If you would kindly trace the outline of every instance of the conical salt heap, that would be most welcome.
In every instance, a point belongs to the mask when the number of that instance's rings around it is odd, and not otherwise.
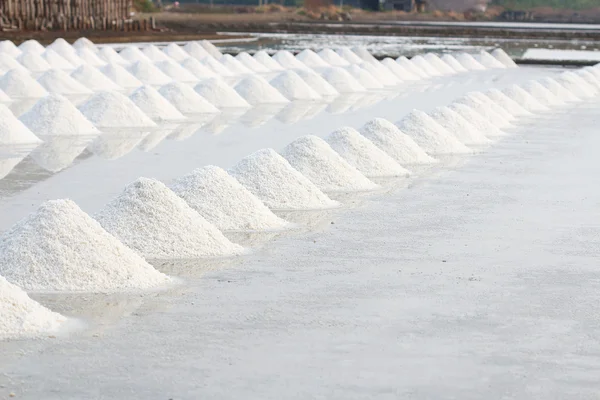
[[[0,53],[2,53],[10,56],[14,58],[18,57],[22,52],[12,41],[8,40],[4,40],[0,41]]]
[[[491,55],[485,51],[482,51],[474,55],[474,58],[481,64],[485,67],[489,69],[504,69],[508,68],[508,67]]]
[[[191,84],[198,82],[200,78],[198,78],[187,69],[182,66],[176,62],[172,60],[158,61],[154,64],[165,74],[175,81],[184,82]]]
[[[207,40],[202,40],[198,42],[211,56],[217,59],[218,59],[223,55],[217,47],[209,41]]]
[[[529,93],[537,100],[542,104],[546,106],[552,107],[567,104],[563,100],[553,94],[553,93],[538,82],[534,81],[527,81],[521,85],[522,89]]]
[[[281,71],[285,69],[282,65],[275,60],[264,50],[260,50],[253,55],[253,59],[254,58],[267,68],[272,71]]]
[[[232,71],[220,62],[212,57],[208,57],[200,61],[201,64],[208,69],[218,76],[225,77],[232,77],[238,75]]]
[[[383,65],[387,68],[401,80],[404,81],[414,81],[419,80],[422,78],[415,74],[397,62],[393,59],[388,57],[382,60],[381,63]]]
[[[472,153],[472,150],[467,147],[454,136],[425,113],[418,110],[413,110],[400,121],[397,124],[400,130],[412,137],[419,146],[429,153],[434,154],[453,154]]]
[[[441,60],[447,64],[450,67],[457,73],[461,73],[469,71],[455,58],[455,57],[450,54],[446,54],[442,55]]]
[[[127,97],[117,92],[101,92],[94,95],[79,107],[83,115],[97,127],[102,128],[132,128],[155,127],[155,123]]]
[[[160,88],[159,93],[183,114],[208,114],[219,113],[219,110],[210,103],[188,85],[180,82],[173,82]]]
[[[345,160],[363,174],[368,177],[377,177],[406,176],[410,175],[410,171],[404,168],[390,156],[353,128],[345,127],[337,130],[328,135],[326,139],[327,143]]]
[[[399,56],[396,60],[397,63],[404,68],[416,75],[422,78],[428,78],[432,76],[430,73],[423,69],[418,67],[415,63],[412,63],[409,59],[404,56]]]
[[[0,77],[0,89],[4,91],[11,99],[34,98],[43,97],[49,93],[35,80],[27,73],[17,69],[13,69]]]
[[[491,55],[507,67],[510,68],[515,68],[519,67],[517,65],[512,59],[503,49],[499,48],[497,48],[491,52]]]
[[[366,47],[353,47],[351,50],[359,57],[366,62],[374,62],[378,60],[370,54]]]
[[[133,45],[129,45],[122,50],[118,53],[122,58],[126,60],[132,64],[141,61],[152,62],[138,47]]]
[[[505,133],[470,107],[463,104],[456,103],[452,103],[447,107],[460,115],[472,124],[478,131],[482,133],[487,137],[503,136]]]
[[[361,58],[349,48],[347,47],[342,47],[337,49],[336,48],[335,52],[351,64],[361,64],[366,61]]]
[[[331,64],[327,62],[316,53],[309,49],[305,49],[295,56],[295,57],[309,67],[314,68],[322,68],[331,67]],[[345,65],[348,65],[347,61]]]
[[[52,49],[51,48],[47,48],[44,53],[41,54],[42,58],[52,67],[50,68],[66,71],[73,71],[76,67],[72,64],[65,58],[61,55]]]
[[[350,65],[350,63],[338,54],[332,50],[326,48],[316,53],[325,63],[330,65],[323,65],[326,66],[332,66],[345,67]]]
[[[499,90],[494,88],[487,91],[485,94],[490,100],[503,107],[504,109],[515,117],[532,115],[532,114],[516,102],[508,97],[503,93]]]
[[[574,94],[578,97],[582,99],[594,97],[597,91],[590,85],[581,79],[580,77],[573,73],[567,71],[560,74],[554,78],[558,82],[564,86]]]
[[[108,64],[115,64],[121,66],[126,66],[130,65],[130,62],[117,53],[112,47],[103,47],[98,53],[99,57]]]
[[[365,69],[358,65],[351,65],[346,68],[351,74],[361,85],[367,89],[380,89],[384,87],[382,83],[369,72]]]
[[[523,107],[528,111],[535,113],[548,110],[548,108],[542,104],[530,94],[524,90],[519,86],[513,84],[501,91],[505,94],[505,95],[516,102]]]
[[[249,54],[245,52],[240,52],[234,57],[247,68],[255,72],[260,73],[265,73],[270,71],[270,70],[254,58]]]
[[[270,84],[289,100],[318,100],[322,97],[314,90],[294,71],[289,70],[280,73],[270,81]]]
[[[109,64],[101,68],[101,72],[118,85],[123,88],[128,89],[137,88],[143,86],[143,82],[142,82],[134,76],[122,66],[118,64],[109,63]]]
[[[444,74],[432,65],[421,55],[416,55],[409,60],[415,67],[420,69],[424,71],[428,76],[435,77],[443,75]]]
[[[16,145],[14,144],[23,145],[37,145],[42,141],[37,137],[19,120],[11,112],[5,105],[0,104],[0,145]]]
[[[234,89],[251,105],[266,104],[282,104],[289,103],[289,100],[274,87],[269,84],[265,79],[257,75],[250,75],[237,84]]]
[[[50,69],[41,75],[37,80],[49,93],[68,94],[90,94],[93,92],[63,71],[58,69]]]
[[[438,71],[444,75],[453,75],[456,71],[444,62],[436,55],[432,53],[427,53],[423,55],[424,59]]]
[[[218,75],[210,69],[208,68],[195,58],[189,57],[181,62],[181,66],[185,68],[197,78],[200,80],[218,77]]]
[[[171,185],[171,189],[209,222],[215,225],[218,229],[230,231],[253,230],[269,230],[286,228],[289,224],[272,213],[270,209],[235,179],[224,170],[215,166],[207,166],[195,170],[191,173],[177,180]]]
[[[511,126],[510,122],[502,115],[497,112],[489,105],[485,103],[468,92],[467,94],[455,100],[454,103],[462,104],[466,105],[470,107],[479,113],[485,118],[498,127],[502,129]]]
[[[188,42],[183,46],[183,50],[187,52],[190,56],[200,61],[206,58],[211,57],[212,57],[210,53],[203,48],[199,43],[195,42]]]
[[[187,259],[241,254],[243,250],[240,246],[232,243],[213,225],[208,222],[179,197],[158,180],[145,178],[140,178],[125,188],[124,192],[104,207],[96,216],[101,225],[124,243],[146,258],[153,259]]]
[[[539,82],[545,87],[549,90],[557,97],[564,100],[565,102],[569,102],[580,101],[580,99],[576,96],[569,90],[555,80],[549,77],[540,78]]]
[[[73,44],[73,48],[77,50],[85,48],[95,52],[96,50],[96,46],[92,41],[85,37],[79,37]]]
[[[165,47],[162,51],[168,56],[172,59],[176,61],[181,63],[183,61],[188,58],[192,58],[189,53],[188,53],[180,46],[175,43],[171,43]]]
[[[262,149],[244,158],[228,172],[271,209],[295,210],[305,210],[337,207],[339,203],[332,200],[303,175],[292,167],[288,161],[271,149]]]
[[[324,70],[321,75],[325,80],[329,83],[340,93],[344,93],[363,92],[367,90],[348,72],[344,69],[340,67],[333,67]]]
[[[360,191],[377,189],[378,185],[374,184],[354,167],[347,162],[337,153],[322,139],[312,135],[308,135],[295,140],[282,150],[281,154],[290,164],[294,168],[304,175],[320,189],[324,191]]]
[[[294,72],[304,80],[306,84],[321,96],[324,97],[331,97],[338,96],[339,92],[321,76],[313,71],[309,70],[298,70]]]
[[[86,87],[95,92],[109,90],[123,90],[123,88],[119,86],[96,68],[90,65],[84,64],[71,73],[71,77],[78,81]]]
[[[134,252],[108,233],[93,219],[85,213],[71,200],[52,200],[42,204],[39,209],[10,228],[0,239],[0,274],[9,281],[29,291],[71,291],[104,292],[152,288],[170,282],[170,278],[157,271]]]
[[[252,106],[232,88],[219,78],[212,78],[201,81],[195,88],[196,92],[198,93],[217,108],[248,108]]]
[[[170,83],[173,79],[167,75],[163,72],[150,61],[141,60],[136,62],[129,67],[129,72],[145,84],[149,85],[160,86]]]
[[[167,100],[155,89],[148,85],[144,85],[133,92],[129,97],[135,105],[154,121],[182,121],[187,118],[182,114]]]
[[[45,50],[44,46],[43,46],[37,41],[33,39],[30,39],[25,41],[18,46],[19,50],[24,53],[25,52],[31,52],[39,54],[43,53]]]
[[[471,55],[467,53],[459,53],[454,56],[458,62],[460,62],[463,67],[470,71],[483,70],[487,68],[480,63]]]
[[[466,145],[481,145],[490,144],[492,141],[486,137],[483,133],[479,131],[466,119],[459,114],[447,107],[437,107],[427,114],[431,117],[431,118],[455,136],[460,141]]]
[[[77,56],[86,64],[98,68],[106,65],[106,62],[99,57],[95,52],[87,48],[81,48],[76,51]]]
[[[154,45],[151,44],[146,46],[141,50],[144,55],[154,62],[167,61],[171,60],[168,56]]]
[[[286,69],[293,69],[291,70],[300,69],[309,69],[309,67],[299,60],[290,52],[286,50],[278,50],[272,57],[272,59],[279,63]]]
[[[378,61],[371,63],[365,63],[360,66],[363,68],[377,79],[379,80],[379,82],[385,86],[394,86],[400,84],[401,80],[387,68]]]
[[[253,71],[246,67],[239,61],[229,54],[224,54],[219,60],[225,67],[237,75],[243,75],[252,74]]]

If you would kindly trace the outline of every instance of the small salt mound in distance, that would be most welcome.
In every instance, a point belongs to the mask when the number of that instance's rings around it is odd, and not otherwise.
[[[142,61],[151,62],[151,60],[136,46],[129,45],[119,52],[120,56],[131,63],[136,63],[134,62]]]
[[[355,47],[351,49],[353,53],[354,53],[359,57],[366,62],[376,62],[377,60],[376,58],[372,56],[370,52],[365,48],[367,47]]]
[[[420,55],[416,55],[410,59],[410,62],[417,68],[424,70],[427,74],[429,76],[440,76],[444,74],[436,68],[427,61],[424,57]]]
[[[239,61],[229,54],[226,54],[221,57],[220,62],[227,68],[235,74],[238,75],[252,74],[253,71],[245,66]]]
[[[309,67],[299,60],[295,58],[293,54],[286,50],[280,50],[271,57],[280,64],[287,69],[308,69]]]
[[[386,58],[381,61],[381,64],[388,68],[392,73],[396,75],[397,78],[404,81],[414,81],[419,80],[422,78],[415,74],[391,58]]]
[[[45,50],[44,46],[41,45],[38,41],[31,39],[20,44],[18,47],[22,52],[31,52],[39,54],[43,53]]]
[[[50,69],[44,73],[38,78],[38,82],[50,93],[68,94],[88,94],[93,92],[63,71],[56,69]]]
[[[163,48],[162,52],[169,57],[174,60],[180,63],[186,59],[191,57],[192,56],[188,53],[178,45],[175,43],[171,43],[164,48]]]
[[[235,90],[251,105],[266,104],[278,104],[287,103],[290,101],[280,93],[276,88],[272,86],[263,78],[256,75],[246,77],[235,86]]]
[[[491,140],[486,137],[483,133],[479,131],[467,120],[459,114],[447,107],[437,107],[427,114],[431,117],[431,118],[455,136],[458,140],[467,145],[483,145],[491,143]]]
[[[12,41],[8,40],[2,40],[4,41],[0,41],[0,54],[5,54],[10,56],[14,58],[18,57],[22,52]]]
[[[131,128],[156,127],[155,123],[127,97],[117,92],[101,92],[94,95],[79,107],[79,109],[85,117],[93,123],[96,127],[103,128]]]
[[[156,259],[187,259],[241,254],[244,248],[230,242],[216,227],[208,222],[172,191],[159,181],[146,178],[140,178],[125,188],[124,192],[105,206],[95,217],[106,230],[145,258]]]
[[[254,72],[263,73],[271,71],[265,66],[255,59],[249,54],[245,52],[241,52],[234,57],[247,68]]]
[[[106,46],[99,50],[98,55],[100,58],[108,64],[115,64],[123,66],[127,66],[131,63],[124,58],[111,47]]]
[[[76,40],[73,44],[73,48],[77,50],[85,48],[92,51],[96,52],[96,47],[94,43],[90,40],[84,37],[81,37]]]
[[[284,228],[290,224],[278,217],[260,200],[234,178],[221,168],[214,166],[207,166],[195,170],[191,173],[177,180],[171,185],[171,189],[209,222],[215,225],[218,229],[229,231],[252,230],[271,230]]]
[[[491,100],[497,104],[501,106],[508,112],[514,116],[525,116],[532,114],[516,102],[508,97],[503,93],[499,90],[494,88],[484,93]]]
[[[154,62],[165,61],[167,61],[172,60],[168,56],[154,45],[151,44],[146,46],[142,49],[142,53],[149,59]]]
[[[436,55],[432,53],[428,53],[422,56],[427,62],[444,75],[453,75],[456,71],[444,62]]]
[[[51,49],[59,53],[68,52],[75,53],[76,49],[71,46],[66,40],[62,38],[59,38],[46,47],[46,50]]]
[[[101,72],[109,78],[119,86],[126,89],[136,88],[142,86],[144,82],[142,82],[134,76],[122,66],[118,64],[109,64],[101,68]]]
[[[594,82],[597,86],[600,82],[600,70],[596,67],[588,66],[583,68],[582,67],[581,71],[585,71],[590,73],[594,78]]]
[[[562,85],[555,80],[548,77],[546,77],[539,80],[540,84],[541,84],[549,90],[556,96],[561,99],[565,101],[579,101],[580,99]]]
[[[149,61],[145,61],[141,60],[136,62],[128,68],[129,70],[134,76],[145,84],[151,85],[160,86],[170,83],[172,80],[172,78],[165,74],[157,67]]]
[[[590,98],[594,96],[595,92],[592,87],[575,74],[564,72],[555,78],[555,80],[569,90],[576,96],[581,99]]]
[[[417,144],[427,152],[433,154],[451,154],[472,153],[472,150],[467,147],[443,127],[422,111],[417,110],[413,110],[401,120],[398,124],[399,129],[413,138]]]
[[[495,68],[502,69],[506,68],[508,67],[485,51],[480,51],[482,52],[475,54],[475,59],[481,64],[485,67],[491,69],[497,69]]]
[[[346,68],[358,82],[367,89],[377,89],[382,88],[385,86],[377,80],[373,75],[366,70],[362,68],[358,65],[352,65]]]
[[[19,120],[18,120],[6,106],[0,104],[0,145],[27,144],[38,144],[42,141],[37,137]]]
[[[173,82],[160,88],[159,92],[165,99],[182,113],[187,114],[202,114],[217,113],[220,111],[205,99],[192,88],[190,86],[180,82]]]
[[[35,134],[41,137],[48,136],[57,136],[62,135],[67,136],[90,135],[95,135],[99,133],[98,129],[89,121],[85,117],[69,100],[58,94],[51,94],[39,100],[28,112],[27,112],[18,119]]]
[[[339,93],[343,93],[364,92],[366,89],[347,71],[340,67],[333,67],[327,69],[323,71],[322,75],[324,79],[330,83]]]
[[[516,102],[528,111],[535,113],[535,112],[546,111],[549,109],[542,104],[530,94],[517,85],[514,84],[502,90],[505,95]]]
[[[270,84],[289,100],[316,100],[321,99],[321,96],[314,90],[294,71],[284,71],[270,81]]]
[[[471,96],[489,107],[507,121],[511,121],[515,119],[515,118],[511,113],[504,109],[501,105],[496,103],[483,93],[478,91],[476,91],[467,93],[467,96]]]
[[[455,55],[456,60],[465,68],[470,71],[481,70],[485,70],[486,68],[473,57],[470,54],[466,53],[459,53]]]
[[[510,123],[504,116],[497,112],[488,104],[482,101],[476,97],[471,93],[467,93],[466,95],[456,100],[455,99],[455,103],[463,104],[468,106],[479,113],[485,118],[495,125],[501,128],[509,127]]]
[[[107,64],[106,62],[97,56],[95,52],[87,48],[81,48],[77,50],[77,56],[85,63],[94,67],[101,67]]]
[[[193,75],[200,80],[211,78],[218,77],[217,73],[213,72],[212,70],[208,68],[195,58],[189,57],[182,62],[181,66],[187,69]]]
[[[70,71],[76,68],[66,59],[58,53],[52,49],[48,47],[41,56],[52,68],[57,69]]]
[[[360,66],[368,72],[374,77],[378,79],[384,86],[393,86],[397,85],[401,82],[400,79],[387,68],[378,61],[371,63],[366,63]]]
[[[284,70],[284,67],[272,58],[266,51],[262,50],[257,52],[253,55],[253,59],[254,58],[267,68],[272,71],[280,71]]]
[[[29,98],[36,98],[45,96],[48,92],[35,80],[27,73],[20,70],[11,70],[0,77],[0,89],[4,91],[11,99]]]
[[[155,64],[159,69],[172,79],[176,81],[190,83],[195,83],[199,81],[197,77],[185,68],[179,64],[172,60],[167,60],[165,61],[160,61]]]
[[[24,51],[16,60],[20,63],[31,72],[38,73],[46,71],[52,68],[49,63],[45,61],[41,54],[44,54],[30,51]]]
[[[596,76],[589,71],[584,68],[575,71],[574,74],[578,75],[579,77],[587,83],[592,85],[595,88],[593,89],[596,93],[598,92],[598,88],[600,88],[600,82]]]
[[[218,59],[223,56],[223,55],[217,47],[209,41],[207,40],[202,40],[198,42],[211,56],[217,59]]]
[[[93,91],[118,90],[123,90],[123,88],[118,85],[97,69],[90,65],[84,64],[71,73],[71,77]]]
[[[521,85],[522,88],[529,93],[534,97],[542,104],[548,106],[552,106],[563,105],[566,103],[557,97],[550,91],[538,82],[534,81],[528,81]]]
[[[229,171],[232,176],[269,207],[273,209],[296,210],[305,210],[329,208],[339,206],[338,202],[332,200],[307,178],[295,169],[281,156],[272,149],[262,149],[244,158]]]
[[[444,62],[456,72],[458,73],[467,72],[468,70],[464,67],[463,67],[459,61],[450,54],[446,54],[442,55],[441,60]]]
[[[477,112],[470,107],[463,104],[453,103],[447,107],[460,115],[472,124],[478,131],[482,133],[487,137],[502,136],[506,134],[482,116]]]
[[[295,57],[309,67],[314,68],[324,68],[332,66],[330,63],[326,62],[323,58],[313,51],[309,49],[305,49]]]
[[[187,52],[190,56],[200,61],[204,59],[209,57],[212,58],[212,57],[209,52],[206,51],[199,43],[195,42],[188,42],[183,46],[183,50]]]
[[[519,67],[517,65],[512,59],[503,49],[499,48],[497,48],[491,52],[491,55],[499,61],[504,65],[509,68],[515,68]]]
[[[354,129],[349,127],[345,127],[332,132],[326,139],[327,143],[345,160],[363,174],[368,177],[409,176],[410,172],[401,166],[390,156],[379,148],[372,142]]]
[[[195,86],[195,91],[217,108],[244,108],[251,107],[249,103],[232,88],[219,78],[212,78],[201,81],[198,85]]]
[[[66,320],[66,318],[49,310],[30,298],[27,293],[17,286],[11,284],[4,278],[0,275],[0,316],[0,341],[10,339],[18,339],[28,337],[36,337],[53,333],[59,330],[61,326]]]
[[[361,64],[366,61],[361,58],[349,48],[347,47],[342,47],[337,49],[334,51],[349,63],[352,64]]]
[[[412,138],[404,133],[395,125],[391,122],[381,118],[376,118],[366,123],[360,130],[360,133],[368,139],[372,141],[375,145],[388,154],[395,160],[402,165],[415,165],[436,163],[437,160],[428,155]]]
[[[296,70],[295,73],[299,76],[316,92],[323,97],[331,97],[339,95],[339,92],[322,77],[314,71],[308,70]]]
[[[290,164],[294,168],[304,175],[320,189],[324,191],[357,191],[372,190],[378,187],[355,168],[347,162],[338,154],[322,139],[312,135],[308,135],[300,138],[291,143],[282,150],[281,154]]]
[[[419,67],[413,63],[407,58],[403,56],[401,56],[396,59],[397,63],[404,68],[416,75],[422,78],[428,78],[432,76],[432,75],[425,70]]]
[[[144,85],[133,92],[130,96],[130,98],[136,106],[152,119],[155,121],[179,121],[184,120],[187,118],[182,114],[166,99],[155,89],[148,85]]]
[[[156,270],[134,252],[108,233],[93,219],[85,213],[71,200],[53,200],[42,204],[37,211],[17,223],[0,238],[0,273],[9,281],[29,291],[71,291],[110,292],[122,290],[147,289],[171,282],[170,278]]]
[[[207,57],[201,61],[201,64],[210,70],[217,75],[224,77],[231,77],[236,75],[236,73],[232,71],[220,62],[212,57]]]

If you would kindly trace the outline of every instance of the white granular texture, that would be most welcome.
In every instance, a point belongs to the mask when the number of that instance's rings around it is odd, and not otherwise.
[[[97,128],[129,128],[156,127],[155,123],[127,97],[117,92],[99,92],[78,107],[85,117],[93,123]]]
[[[361,64],[366,61],[361,58],[349,48],[347,47],[336,48],[335,52],[348,62],[351,64]]]
[[[181,82],[185,82],[191,84],[198,82],[199,80],[196,76],[176,62],[172,60],[167,60],[165,61],[161,61],[154,63],[158,68],[173,80]]]
[[[469,71],[464,67],[463,67],[459,61],[450,54],[443,54],[441,58],[442,61],[444,62],[457,73],[461,73]]]
[[[352,75],[361,85],[367,89],[379,89],[385,87],[382,83],[369,72],[365,69],[358,65],[354,64],[346,68]]]
[[[555,78],[555,80],[569,90],[576,96],[581,99],[590,98],[595,95],[595,90],[592,89],[591,85],[588,84],[575,74],[568,72],[563,72]]]
[[[434,53],[427,53],[422,56],[426,61],[444,75],[453,75],[455,72],[455,70],[449,66],[443,61]]]
[[[145,84],[157,86],[161,86],[170,83],[173,79],[167,75],[151,62],[142,60],[136,62],[129,67],[129,72]]]
[[[65,58],[51,48],[47,48],[40,56],[54,69],[58,69],[62,70],[71,71],[76,68]]]
[[[208,222],[181,198],[159,181],[146,178],[139,178],[125,188],[122,194],[107,204],[95,217],[102,226],[126,245],[148,259],[187,259],[242,254],[243,248],[238,245],[231,243],[215,226]]]
[[[27,144],[38,144],[42,141],[32,133],[20,120],[15,117],[8,107],[0,103],[0,145]]]
[[[71,77],[73,78],[88,88],[95,92],[113,90],[123,90],[123,88],[117,84],[96,68],[90,65],[84,64],[71,73]]]
[[[202,40],[198,42],[211,56],[217,59],[218,59],[223,56],[223,55],[217,47],[209,41],[207,40]]]
[[[66,318],[49,310],[30,298],[27,293],[17,286],[10,283],[0,275],[0,341],[14,339],[37,337],[51,334],[59,330],[61,326],[66,320]]]
[[[363,68],[382,83],[385,86],[393,86],[398,85],[401,81],[398,77],[387,68],[378,61],[371,63],[366,63],[360,66]]]
[[[330,66],[338,66],[343,67],[348,66],[351,64],[338,54],[332,50],[327,48],[318,52],[317,55]]]
[[[164,61],[168,61],[172,59],[168,56],[162,51],[157,47],[155,45],[149,44],[151,45],[144,46],[142,50],[141,50],[144,55],[149,59],[154,62]]]
[[[107,63],[99,57],[95,52],[87,48],[81,48],[77,50],[77,56],[86,64],[90,65],[94,67],[103,67]]]
[[[473,124],[459,114],[448,107],[442,106],[434,109],[430,112],[428,114],[431,118],[455,136],[458,140],[467,145],[483,145],[491,143],[491,140],[486,137],[483,132],[478,131]]]
[[[436,68],[427,61],[424,57],[420,55],[416,55],[410,59],[410,61],[414,67],[419,69],[424,70],[427,75],[433,77],[440,76],[444,74]]]
[[[218,77],[218,74],[214,72],[199,61],[192,57],[190,57],[181,62],[181,66],[187,69],[194,76],[199,80],[211,78]]]
[[[438,161],[427,154],[411,137],[404,133],[395,125],[391,122],[382,118],[376,118],[366,123],[359,131],[361,134],[374,143],[375,145],[388,154],[395,160],[403,166],[435,163]]]
[[[548,108],[542,104],[530,94],[517,85],[513,84],[501,91],[505,94],[505,95],[516,102],[527,110],[534,113],[548,110]]]
[[[85,117],[68,99],[58,94],[51,94],[41,99],[28,111],[19,118],[21,122],[31,130],[35,134],[41,137],[48,136],[58,136],[63,135],[67,136],[90,135],[95,135],[99,133],[98,129],[89,121]]]
[[[49,93],[70,94],[91,94],[92,91],[63,71],[58,69],[50,69],[42,74],[37,80]]]
[[[282,150],[281,154],[290,164],[294,168],[304,175],[320,189],[324,191],[356,191],[371,190],[378,187],[355,168],[347,162],[337,153],[321,138],[312,135],[308,135],[297,139],[288,145]]]
[[[331,64],[327,62],[319,55],[313,51],[309,49],[305,49],[295,56],[295,57],[309,67],[314,68],[322,68],[331,67]],[[346,64],[347,66],[347,61]]]
[[[198,85],[195,86],[195,91],[216,107],[219,108],[247,108],[252,106],[232,88],[219,78],[212,78],[201,81]]]
[[[418,67],[416,64],[412,63],[409,59],[404,56],[399,56],[396,60],[397,63],[404,68],[416,75],[422,78],[428,78],[432,76],[429,72],[423,69]]]
[[[38,41],[31,39],[20,44],[18,47],[22,52],[31,52],[39,54],[43,53],[45,50],[44,46],[39,43]]]
[[[508,67],[485,51],[481,51],[481,52],[474,55],[474,58],[481,64],[485,67],[489,69],[504,69]]]
[[[531,115],[532,114],[516,102],[508,97],[503,93],[499,90],[494,88],[487,91],[485,94],[491,100],[497,104],[501,106],[509,113],[516,117],[523,116]]]
[[[316,92],[323,97],[331,97],[339,95],[339,92],[321,76],[315,72],[310,70],[296,70],[295,73],[299,76]]]
[[[287,69],[309,69],[309,67],[298,59],[296,59],[292,53],[286,50],[280,50],[271,57],[280,64]]]
[[[118,64],[110,63],[100,69],[100,71],[115,83],[119,86],[126,89],[136,88],[142,86],[144,82],[142,82],[133,75],[122,66]]]
[[[171,189],[209,222],[215,225],[218,229],[229,231],[252,230],[271,230],[284,228],[290,224],[278,217],[260,200],[234,178],[221,168],[214,166],[206,166],[195,170],[183,177],[178,179],[171,185]]]
[[[175,43],[171,43],[163,48],[162,52],[166,55],[171,59],[180,63],[186,59],[192,56],[188,53],[180,46]]]
[[[273,209],[285,209],[289,210],[298,209],[319,209],[339,206],[338,202],[332,200],[307,178],[291,166],[288,161],[271,149],[262,149],[244,158],[228,172],[269,207]]]
[[[4,91],[11,99],[31,98],[37,98],[45,96],[48,92],[35,80],[27,73],[20,70],[13,69],[0,77],[0,89]]]
[[[419,110],[413,110],[400,121],[398,123],[399,129],[413,138],[417,144],[427,152],[433,154],[453,154],[472,153],[472,150],[467,147],[443,127],[425,113]]]
[[[73,48],[77,50],[81,49],[86,48],[92,51],[96,51],[96,47],[94,43],[90,40],[84,37],[81,37],[76,40],[73,44]]]
[[[251,74],[254,72],[248,68],[234,57],[229,54],[224,54],[219,61],[227,68],[235,74],[238,75],[244,75]]]
[[[159,92],[165,99],[182,113],[185,114],[202,114],[217,113],[220,111],[188,85],[180,82],[173,82],[160,88]]]
[[[354,53],[359,57],[366,62],[374,62],[378,60],[370,54],[366,47],[362,47],[358,46],[360,47],[354,47],[350,50]]]
[[[569,90],[552,78],[546,77],[539,80],[540,84],[541,84],[549,90],[556,96],[561,99],[565,101],[580,101],[580,99],[576,96]]]
[[[106,46],[99,50],[98,55],[105,63],[109,64],[116,64],[122,66],[126,66],[130,65],[130,62],[117,53],[112,47]]]
[[[119,55],[126,60],[131,63],[136,63],[134,62],[142,61],[151,62],[151,60],[136,46],[131,45],[126,47],[119,52]]]
[[[329,83],[340,93],[346,93],[363,92],[367,90],[348,72],[344,69],[340,67],[332,67],[324,70],[321,75],[325,80]]]
[[[12,41],[8,40],[2,40],[4,41],[0,41],[0,54],[4,54],[14,58],[18,57],[22,52]]]
[[[408,69],[401,65],[393,59],[388,57],[382,60],[381,64],[388,68],[396,77],[402,81],[416,81],[422,78],[418,75],[417,75]]]
[[[505,133],[470,107],[463,104],[456,103],[452,103],[447,107],[449,108],[457,113],[470,122],[478,131],[482,133],[487,137],[492,137],[501,136],[505,135]]]
[[[52,200],[42,204],[39,209],[10,228],[0,239],[0,273],[9,281],[29,291],[70,291],[103,292],[152,288],[170,282],[170,278],[156,270],[133,251],[103,229],[98,222],[85,213],[72,200]]]
[[[512,59],[503,49],[499,48],[497,48],[491,52],[491,55],[499,61],[504,65],[509,68],[515,68],[519,67],[517,65]]]
[[[232,71],[220,62],[212,57],[207,57],[201,61],[201,64],[210,70],[214,73],[219,76],[226,77],[231,77],[236,75],[236,73]]]
[[[378,147],[372,142],[353,128],[347,127],[343,127],[329,134],[325,141],[346,161],[367,177],[406,176],[410,175],[410,172],[399,164],[390,156]]]
[[[235,58],[247,68],[254,72],[261,73],[269,72],[271,70],[265,66],[258,61],[249,54],[245,52],[239,52]]]
[[[50,64],[44,60],[44,58],[40,55],[44,53],[40,53],[29,51],[25,51],[15,59],[20,63],[27,69],[32,72],[37,73],[43,72],[48,70],[52,68]]]
[[[522,84],[521,86],[525,91],[529,93],[538,100],[541,104],[548,106],[556,106],[565,104],[566,103],[556,96],[553,93],[538,82],[534,81],[529,81]]]
[[[267,68],[272,71],[280,71],[284,70],[284,67],[271,57],[266,51],[262,50],[260,50],[253,55],[253,59],[254,58]]]
[[[137,107],[153,120],[158,122],[165,121],[181,121],[187,118],[155,89],[148,85],[144,85],[133,92],[129,97]]]
[[[276,88],[272,86],[263,78],[257,75],[252,75],[245,78],[235,86],[235,90],[251,105],[266,104],[278,104],[287,103],[290,101],[280,93]]]
[[[271,85],[280,92],[283,96],[289,100],[316,100],[321,99],[321,96],[314,90],[294,71],[290,70],[279,73],[275,78],[270,81]]]
[[[190,56],[200,61],[208,57],[212,57],[210,53],[205,50],[203,46],[196,42],[188,42],[183,46],[183,50],[187,52]]]
[[[470,93],[468,93],[460,98],[459,98],[454,101],[456,103],[463,104],[468,106],[474,110],[479,113],[493,124],[498,127],[502,129],[510,126],[510,122],[502,115],[496,112],[489,104],[485,103]]]
[[[460,64],[469,71],[484,70],[487,68],[480,63],[471,55],[467,53],[459,53],[455,55],[455,57]]]

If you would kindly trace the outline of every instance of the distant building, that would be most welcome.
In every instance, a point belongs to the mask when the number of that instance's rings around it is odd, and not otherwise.
[[[426,12],[427,0],[383,0],[383,6],[384,10],[389,11],[395,11],[414,12],[412,11],[421,12]]]

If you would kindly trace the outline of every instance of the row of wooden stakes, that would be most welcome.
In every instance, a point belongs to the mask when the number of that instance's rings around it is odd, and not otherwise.
[[[0,30],[5,32],[14,31],[31,30],[35,31],[54,30],[61,30],[65,31],[74,30],[88,30],[121,31],[125,32],[134,31],[148,31],[156,29],[156,22],[154,16],[147,19],[110,19],[106,17],[84,17],[78,16],[68,17],[60,16],[46,18],[38,17],[30,19],[16,18],[0,18]]]

